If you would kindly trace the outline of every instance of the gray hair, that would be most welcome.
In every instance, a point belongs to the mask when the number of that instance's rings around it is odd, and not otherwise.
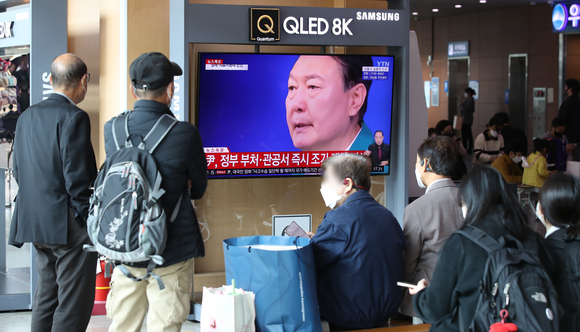
[[[341,154],[335,155],[328,158],[323,162],[322,167],[323,172],[331,166],[332,166],[335,172],[339,177],[340,181],[347,178],[353,179],[355,189],[361,189],[370,190],[371,184],[371,162],[369,158],[363,155],[348,153],[343,153]]]

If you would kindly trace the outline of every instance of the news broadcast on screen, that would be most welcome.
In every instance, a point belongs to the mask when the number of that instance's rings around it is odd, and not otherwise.
[[[371,159],[373,175],[387,175],[390,170],[390,154],[394,56],[257,54],[247,53],[199,53],[197,123],[203,142],[208,168],[208,177],[216,178],[309,175],[319,175],[323,161],[333,154],[348,153],[365,154]]]

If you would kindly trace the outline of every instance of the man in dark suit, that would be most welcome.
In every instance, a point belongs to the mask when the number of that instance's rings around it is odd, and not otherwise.
[[[563,118],[566,124],[566,129],[565,134],[570,142],[571,143],[580,143],[580,83],[577,79],[567,79],[565,82],[565,88],[566,98],[559,109],[558,117]],[[574,161],[580,161],[580,145],[577,145],[572,154]]]
[[[86,228],[90,194],[90,185],[97,172],[94,153],[90,138],[90,122],[88,114],[74,105],[84,100],[90,75],[84,62],[74,54],[63,54],[52,62],[50,81],[55,91],[47,99],[31,107],[19,117],[15,137],[13,162],[15,178],[19,186],[10,232],[9,243],[20,248],[24,243],[31,242],[37,250],[37,268],[39,277],[33,307],[31,330],[35,332],[44,331],[85,331],[89,322],[94,302],[97,254],[83,251],[83,245],[90,243]]]
[[[359,329],[383,326],[397,310],[401,302],[402,291],[396,284],[403,276],[403,258],[405,239],[402,229],[393,214],[370,195],[369,190],[371,185],[370,166],[367,157],[355,154],[339,154],[326,159],[322,166],[323,174],[321,192],[326,205],[332,209],[326,213],[322,222],[312,240],[317,274],[317,291],[321,315],[331,323],[331,329]]]
[[[390,148],[389,144],[384,143],[384,135],[381,130],[377,130],[374,135],[375,143],[372,143],[365,152],[365,155],[370,157],[372,162],[372,166],[388,166],[390,157]]]

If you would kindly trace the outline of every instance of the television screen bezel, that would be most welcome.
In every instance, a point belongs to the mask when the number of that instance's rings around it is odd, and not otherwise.
[[[196,84],[195,89],[196,93],[195,108],[195,120],[194,124],[199,131],[200,87],[200,83],[202,66],[201,55],[204,54],[232,54],[255,55],[296,55],[300,56],[304,55],[325,56],[340,56],[344,55],[357,56],[386,57],[391,57],[393,62],[393,68],[396,68],[396,56],[388,54],[381,55],[375,54],[332,54],[310,53],[277,53],[267,52],[263,53],[247,52],[197,52],[196,79]],[[303,177],[307,177],[311,178],[321,176],[321,173],[304,174],[283,174],[261,175],[251,175],[207,176],[207,180],[222,179],[241,179],[264,178],[280,178]],[[393,81],[391,101],[390,130],[389,145],[391,148],[391,154],[392,156],[393,123],[395,91],[395,75],[397,75],[396,70],[393,70],[392,79]],[[371,177],[378,176],[389,176],[391,172],[391,159],[389,159],[389,169],[387,173],[383,173],[371,172]]]

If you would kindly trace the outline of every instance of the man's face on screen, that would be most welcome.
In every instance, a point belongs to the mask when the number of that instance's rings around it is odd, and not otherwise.
[[[382,145],[384,138],[383,134],[380,132],[376,132],[374,136],[375,142],[378,146]]]
[[[358,132],[358,111],[360,110],[359,99],[352,90],[361,88],[356,86],[345,91],[341,65],[333,58],[329,56],[301,56],[295,64],[289,75],[288,84],[288,92],[286,100],[286,114],[288,127],[295,147],[304,151],[314,151],[345,150],[352,141]],[[366,95],[366,89],[364,89],[363,102]]]

